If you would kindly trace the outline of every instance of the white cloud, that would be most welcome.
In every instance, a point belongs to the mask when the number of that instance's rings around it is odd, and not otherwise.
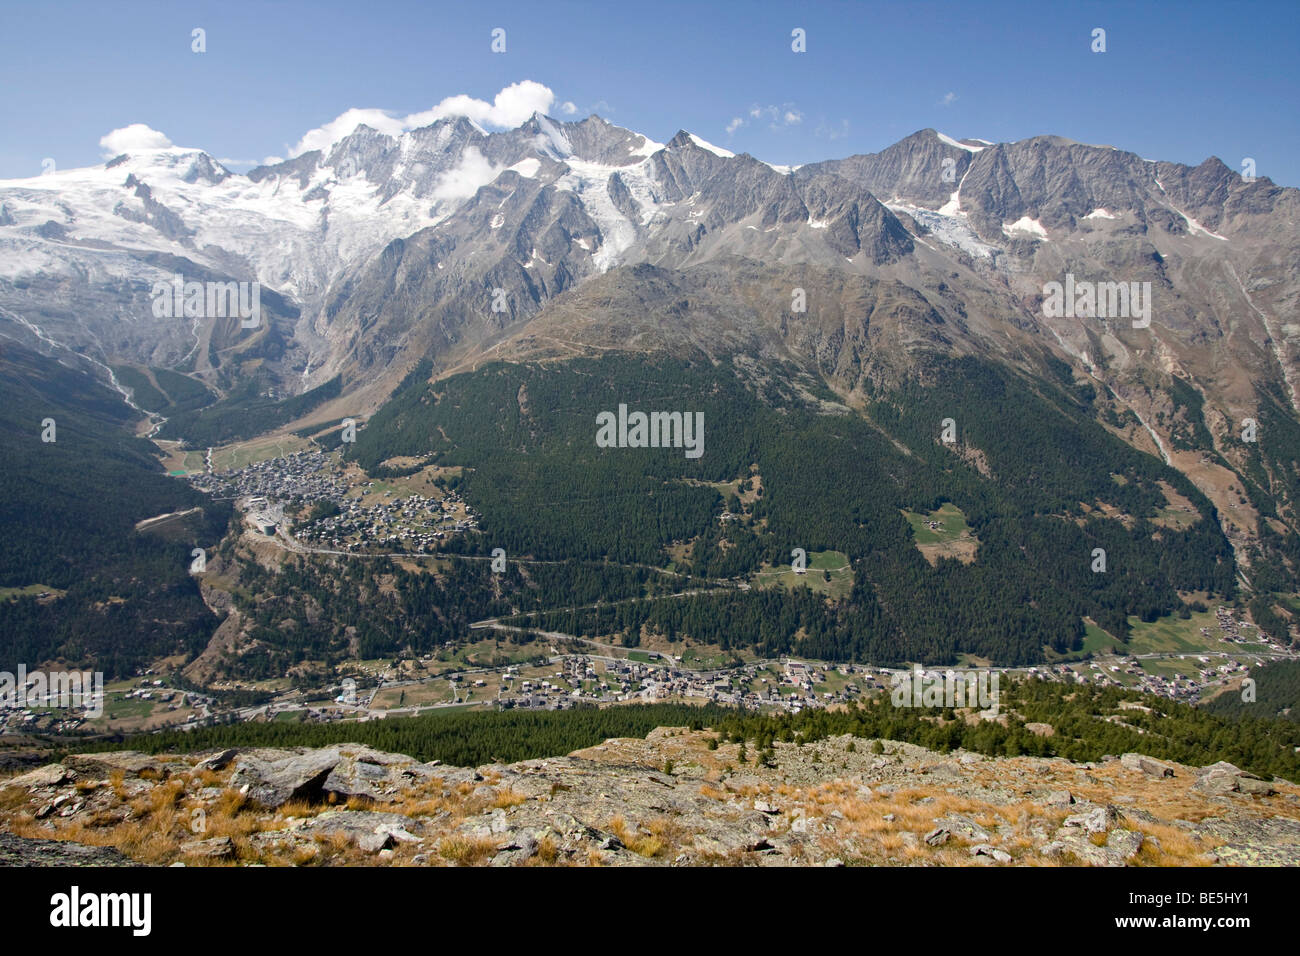
[[[434,200],[453,200],[471,198],[480,187],[491,182],[499,175],[503,168],[494,165],[477,150],[469,146],[463,153],[459,164],[441,175],[433,191]]]
[[[958,98],[955,92],[948,91],[941,99],[938,105],[945,106],[950,106]]]
[[[99,144],[104,151],[103,156],[107,159],[126,153],[144,150],[164,149],[174,145],[166,135],[141,123],[134,123],[107,133],[100,139]]]
[[[787,103],[780,106],[772,105],[763,106],[756,104],[751,106],[748,111],[748,115],[751,120],[758,121],[766,120],[770,130],[776,131],[802,123],[804,117],[801,111],[792,104]],[[741,126],[747,125],[747,121],[739,117],[735,117],[728,126],[728,134]]]
[[[528,79],[506,87],[499,91],[491,103],[463,94],[445,98],[431,109],[399,117],[380,109],[350,109],[330,122],[308,132],[288,153],[292,157],[314,149],[324,150],[348,135],[360,124],[365,124],[387,135],[396,136],[407,130],[422,127],[449,116],[464,116],[480,125],[502,128],[518,127],[536,112],[547,113],[556,99],[554,93],[544,85]],[[567,103],[560,108],[567,112],[571,104]]]
[[[571,101],[566,101],[561,104],[560,109],[565,115],[575,115],[578,111],[577,106]]]
[[[396,136],[408,128],[405,119],[391,117],[384,110],[352,108],[348,110],[330,122],[305,134],[296,146],[289,149],[290,158],[312,150],[325,150],[354,131],[358,125],[367,125],[387,135]]]

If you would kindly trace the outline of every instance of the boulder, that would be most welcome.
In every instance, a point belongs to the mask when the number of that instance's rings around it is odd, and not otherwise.
[[[1115,829],[1109,833],[1105,847],[1127,862],[1137,856],[1144,843],[1144,835],[1138,832],[1124,829]]]
[[[224,769],[238,756],[239,750],[231,748],[220,751],[201,760],[193,767],[196,772],[209,771],[219,771]]]
[[[173,768],[173,760],[165,763],[156,757],[133,751],[122,751],[91,754],[74,754],[66,756],[62,763],[83,776],[99,779],[106,779],[116,771],[121,771],[127,776],[138,776],[145,771],[153,771],[161,777],[168,776]]]
[[[267,761],[248,755],[241,757],[237,763],[229,785],[239,790],[252,800],[268,808],[275,808],[293,800],[315,800],[321,797],[325,781],[342,758],[337,749],[325,749],[291,756],[281,760]]]
[[[975,845],[970,848],[970,853],[972,857],[989,857],[1000,863],[1008,863],[1012,861],[1011,854],[985,843]]]
[[[76,772],[61,764],[50,764],[45,766],[14,777],[0,784],[5,787],[27,787],[31,789],[37,789],[47,787],[56,787],[75,780],[77,776]]]
[[[941,845],[947,841],[951,835],[949,830],[941,827],[937,827],[929,832],[925,837],[925,843],[933,847]]]
[[[180,850],[184,855],[202,857],[212,859],[228,859],[234,857],[235,849],[232,839],[228,836],[181,843]]]
[[[365,852],[376,853],[400,843],[418,843],[421,839],[406,828],[413,824],[411,819],[400,814],[365,811],[328,811],[302,823],[299,832],[328,836],[343,835]]]
[[[1126,753],[1121,758],[1121,764],[1127,769],[1138,771],[1155,778],[1166,778],[1175,776],[1173,768],[1161,762],[1137,753]]]
[[[1067,817],[1063,826],[1067,828],[1077,827],[1082,829],[1089,834],[1105,832],[1118,822],[1118,814],[1114,807],[1108,806],[1097,806],[1085,812]]]
[[[962,839],[978,843],[985,843],[991,839],[990,835],[984,828],[968,817],[954,813],[935,820],[934,822],[954,835]]]
[[[1255,775],[1242,770],[1227,762],[1222,761],[1197,770],[1197,779],[1193,786],[1194,790],[1210,796],[1221,796],[1233,793],[1243,793],[1267,796],[1276,792],[1272,786]]]

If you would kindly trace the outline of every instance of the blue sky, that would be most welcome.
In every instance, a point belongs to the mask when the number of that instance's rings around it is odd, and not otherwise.
[[[1215,154],[1236,170],[1251,156],[1260,175],[1299,186],[1300,3],[1120,3],[1014,2],[893,3],[635,2],[427,3],[377,0],[242,3],[22,3],[0,0],[0,31],[7,40],[0,76],[0,178],[37,175],[46,156],[63,168],[102,162],[101,136],[139,122],[183,145],[198,147],[226,160],[287,156],[306,134],[353,108],[378,108],[397,116],[419,113],[458,93],[491,103],[501,89],[529,79],[554,93],[552,114],[565,119],[564,102],[665,142],[681,127],[731,150],[786,164],[876,151],[922,127],[997,141],[1050,133],[1131,150],[1143,156],[1195,164]],[[791,52],[791,30],[806,29],[807,53]],[[506,29],[506,53],[491,53],[491,30]],[[1106,53],[1091,52],[1092,29],[1106,29]],[[191,52],[191,30],[205,29],[207,52]]]

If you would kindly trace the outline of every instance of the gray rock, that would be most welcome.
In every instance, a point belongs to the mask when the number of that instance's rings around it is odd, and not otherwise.
[[[1105,832],[1118,822],[1118,815],[1114,808],[1109,806],[1097,806],[1085,812],[1067,817],[1064,823],[1065,828],[1076,827],[1081,828],[1089,834]]]
[[[93,754],[72,754],[64,758],[63,764],[84,776],[100,779],[107,779],[114,771],[121,771],[127,776],[138,776],[146,770],[155,772],[161,777],[169,776],[173,769],[177,769],[176,762],[171,760],[165,761],[156,757],[133,751],[122,751]],[[188,765],[178,768],[189,770]]]
[[[265,761],[247,754],[240,758],[231,777],[230,786],[243,792],[252,800],[269,808],[275,808],[293,800],[316,800],[322,796],[324,783],[341,759],[338,749],[326,749],[293,756],[277,761]]]
[[[194,767],[195,772],[210,771],[219,771],[225,769],[239,754],[239,750],[232,748],[220,751],[205,758],[197,763]]]
[[[1106,844],[1106,848],[1114,852],[1126,861],[1132,860],[1140,851],[1144,842],[1144,835],[1138,832],[1122,829],[1115,829],[1109,833]]]
[[[368,811],[327,811],[303,823],[300,830],[307,833],[329,836],[342,835],[346,836],[365,852],[375,852],[392,847],[399,842],[418,843],[421,839],[406,828],[414,824],[410,818],[397,814]]]
[[[1127,769],[1139,771],[1151,777],[1160,778],[1168,778],[1176,776],[1173,768],[1161,762],[1137,753],[1126,753],[1121,758],[1121,764]]]
[[[70,841],[31,839],[0,831],[0,867],[107,867],[140,866],[114,848],[90,846]]]
[[[1213,796],[1221,796],[1233,793],[1244,793],[1267,796],[1276,792],[1272,786],[1255,775],[1242,770],[1227,762],[1222,761],[1197,770],[1197,780],[1193,787],[1196,791]]]
[[[77,777],[76,772],[61,764],[49,764],[49,765],[27,772],[3,782],[2,787],[27,787],[33,789],[44,787],[53,787],[74,781]]]
[[[947,841],[951,835],[949,830],[941,827],[931,830],[925,837],[925,843],[931,846],[937,846],[941,845]]]
[[[228,859],[235,856],[235,847],[229,835],[210,839],[182,843],[179,851],[188,856],[196,856],[214,859]]]
[[[951,814],[935,820],[936,824],[946,829],[959,838],[978,843],[985,843],[991,838],[989,833],[982,827],[968,817],[958,814]]]
[[[988,857],[1000,863],[1007,863],[1012,861],[1011,854],[985,843],[975,845],[970,848],[970,853],[972,857]]]

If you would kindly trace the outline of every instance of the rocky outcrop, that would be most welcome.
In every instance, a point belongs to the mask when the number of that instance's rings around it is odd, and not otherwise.
[[[0,831],[0,867],[127,867],[139,865],[117,850],[109,847],[89,846],[75,842],[25,838]]]
[[[941,754],[903,743],[835,738],[799,745],[777,742],[763,765],[742,762],[738,744],[715,741],[712,733],[665,727],[642,739],[617,739],[565,756],[474,768],[447,767],[348,743],[317,750],[228,750],[186,757],[156,757],[130,752],[76,756],[0,782],[0,830],[12,831],[0,847],[20,862],[49,859],[54,866],[114,861],[113,851],[71,843],[88,833],[154,864],[471,865],[955,865],[1300,865],[1300,788],[1281,781],[1267,782],[1226,763],[1195,769],[1131,754],[1093,764],[1034,758],[988,758],[969,753]]]

